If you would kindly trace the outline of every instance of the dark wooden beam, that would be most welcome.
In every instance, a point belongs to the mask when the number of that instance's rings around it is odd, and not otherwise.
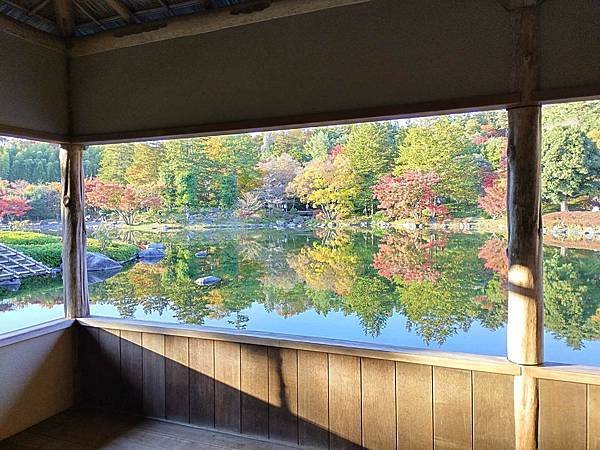
[[[540,4],[545,0],[497,0],[498,3],[508,11],[513,11],[522,8],[532,7]]]
[[[53,0],[54,4],[56,19],[57,26],[61,34],[65,38],[70,38],[73,33],[74,20],[72,0]]]
[[[85,208],[84,189],[83,154],[85,147],[81,145],[66,144],[61,146],[60,159],[62,192],[61,205],[63,248],[62,253],[65,318],[71,319],[89,316],[89,303],[86,252]]]
[[[129,23],[138,23],[139,21],[135,15],[131,11],[121,0],[106,0],[107,3],[121,18]]]
[[[503,94],[450,99],[437,101],[337,111],[322,112],[310,114],[231,122],[210,123],[169,128],[162,128],[139,130],[118,131],[100,134],[72,135],[71,142],[82,144],[103,144],[142,141],[152,139],[161,139],[206,136],[247,132],[263,131],[357,123],[369,121],[376,121],[470,112],[485,110],[495,110],[516,105],[520,102],[520,95],[508,93]]]
[[[0,15],[0,32],[2,32],[17,37],[26,41],[57,52],[64,53],[66,48],[63,39],[45,32],[39,30],[26,24],[17,21],[4,15]]]
[[[166,20],[133,25],[113,30],[87,37],[74,38],[70,50],[70,57],[78,57],[155,42],[212,32],[286,17],[310,13],[327,9],[370,2],[372,0],[274,0],[270,6],[247,14],[235,14],[239,9],[235,7],[226,8],[212,11],[202,14],[193,14],[170,18]]]

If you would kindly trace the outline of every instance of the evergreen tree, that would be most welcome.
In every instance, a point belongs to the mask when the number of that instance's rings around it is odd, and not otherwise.
[[[346,142],[344,152],[359,179],[358,194],[356,200],[356,206],[365,213],[374,214],[374,204],[372,188],[383,174],[390,171],[395,155],[395,149],[386,125],[382,123],[369,123],[352,126]]]
[[[572,127],[562,126],[556,126],[545,133],[542,150],[542,182],[544,198],[553,203],[560,203],[562,211],[568,211],[568,199],[578,196],[597,192],[600,187],[600,154],[597,148],[584,132]]]

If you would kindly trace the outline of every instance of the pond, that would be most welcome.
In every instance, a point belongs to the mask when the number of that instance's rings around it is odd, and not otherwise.
[[[502,237],[482,234],[409,234],[397,233],[379,236],[369,232],[252,230],[210,230],[205,232],[157,235],[130,234],[126,237],[134,243],[164,242],[167,256],[155,264],[137,262],[111,277],[90,286],[91,313],[97,315],[263,331],[492,355],[505,355],[507,318],[505,242]],[[600,253],[571,249],[564,251],[547,246],[545,250],[545,345],[547,361],[600,365]],[[60,317],[62,313],[60,279],[28,279],[17,292],[0,291],[0,332]],[[198,286],[194,280],[209,275],[220,277],[221,282],[213,286]]]

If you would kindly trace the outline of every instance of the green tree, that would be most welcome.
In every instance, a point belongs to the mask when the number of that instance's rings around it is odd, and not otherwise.
[[[288,186],[289,195],[296,196],[300,201],[321,209],[325,217],[331,220],[348,216],[353,211],[353,201],[359,192],[358,187],[359,180],[352,168],[348,159],[343,154],[335,157],[330,157],[311,161],[300,174],[296,176]]]
[[[470,142],[463,128],[447,118],[431,121],[426,121],[421,124],[409,127],[399,147],[399,151],[394,170],[394,175],[401,175],[410,170],[415,170],[427,172],[433,170],[440,176],[439,191],[440,196],[449,198],[448,205],[451,210],[462,210],[475,206],[479,192],[481,182],[480,169],[470,151]]]
[[[562,211],[568,211],[568,200],[578,196],[596,192],[600,189],[600,153],[592,141],[581,131],[573,127],[557,126],[547,131],[544,137],[542,151],[542,182],[544,198],[553,203],[560,203]]]
[[[108,182],[123,184],[127,184],[127,178],[126,173],[133,160],[133,154],[134,144],[111,144],[102,148],[100,159],[98,174],[98,178]]]
[[[139,143],[133,145],[133,151],[131,164],[127,168],[125,174],[127,183],[138,186],[142,186],[155,185],[159,177],[161,160],[163,151],[162,146],[155,144]]]
[[[380,176],[389,171],[395,156],[394,142],[390,138],[387,127],[382,123],[368,123],[352,126],[345,145],[344,153],[348,158],[351,166],[358,178],[358,194],[356,198],[356,204],[359,209],[373,214],[374,210],[374,202],[372,190],[372,186],[376,184]]]

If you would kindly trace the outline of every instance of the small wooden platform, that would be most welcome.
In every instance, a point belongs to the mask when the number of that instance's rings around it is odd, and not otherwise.
[[[29,276],[48,275],[51,273],[51,269],[43,264],[3,244],[0,244],[0,282],[24,278]]]
[[[0,449],[22,450],[27,449],[52,449],[71,450],[94,449],[156,449],[181,450],[186,449],[227,450],[288,450],[293,447],[198,428],[139,417],[119,414],[112,412],[83,409],[73,409],[55,416],[20,433],[0,443]]]

